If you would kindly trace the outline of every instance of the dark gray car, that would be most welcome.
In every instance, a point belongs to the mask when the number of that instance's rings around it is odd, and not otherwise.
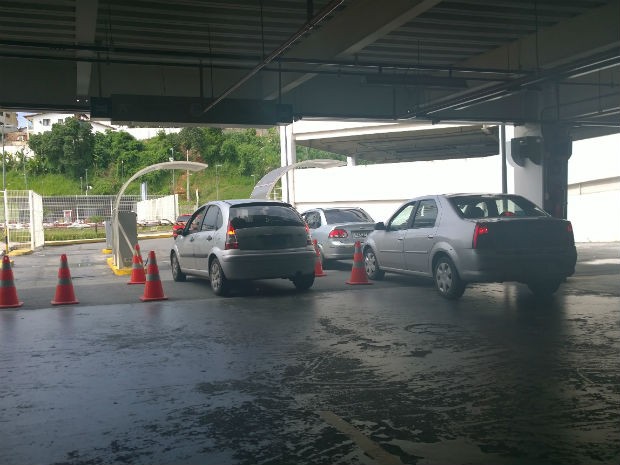
[[[362,209],[357,207],[336,207],[332,208],[316,208],[303,212],[302,216],[310,228],[312,239],[316,240],[323,267],[327,267],[330,260],[347,259],[352,259],[354,254],[354,246],[357,241],[364,242],[365,238],[374,229],[374,221],[370,215]]]
[[[573,274],[577,258],[572,228],[570,221],[552,217],[527,199],[517,195],[490,194],[427,195],[411,200],[401,206],[386,223],[377,223],[374,230],[367,238],[363,248],[366,273],[370,279],[381,279],[385,272],[391,272],[432,277],[440,294],[449,299],[458,299],[463,293],[467,283],[516,281],[526,283],[536,295],[549,295],[556,291],[565,278]]]
[[[201,206],[191,217],[175,239],[170,255],[173,277],[174,281],[184,281],[188,274],[208,278],[215,294],[224,295],[229,291],[230,285],[237,281],[278,278],[290,279],[298,290],[305,290],[313,286],[316,255],[308,229],[298,212],[289,203],[267,200],[242,199],[213,201]]]

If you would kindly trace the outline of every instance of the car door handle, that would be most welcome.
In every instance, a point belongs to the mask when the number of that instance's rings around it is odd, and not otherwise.
[[[429,235],[431,234],[427,235],[427,238],[432,239],[434,238],[434,235]]]
[[[399,241],[403,241],[405,239],[401,237],[400,237],[396,239]]]

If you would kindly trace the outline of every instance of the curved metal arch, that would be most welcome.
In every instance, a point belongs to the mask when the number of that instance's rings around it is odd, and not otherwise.
[[[346,166],[348,164],[342,161],[330,159],[317,159],[315,160],[308,160],[281,167],[274,169],[261,178],[254,187],[254,188],[249,198],[256,199],[268,199],[276,183],[289,171],[300,168],[326,168],[342,166]]]
[[[120,266],[120,235],[121,233],[131,249],[135,246],[131,244],[124,230],[120,227],[118,219],[118,210],[122,195],[131,182],[143,175],[157,170],[172,169],[182,169],[192,171],[201,171],[209,166],[206,164],[197,162],[181,161],[159,163],[149,166],[140,170],[130,177],[122,186],[116,197],[114,204],[112,220],[113,240],[113,252],[114,262],[116,266]]]

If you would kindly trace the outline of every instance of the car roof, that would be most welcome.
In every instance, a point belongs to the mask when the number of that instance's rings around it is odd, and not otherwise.
[[[279,205],[291,207],[291,204],[283,201],[267,199],[228,199],[226,200],[220,200],[220,202],[227,204],[232,207],[235,206],[253,204],[263,204],[261,205],[268,204]]]
[[[470,197],[488,197],[509,196],[507,197],[516,196],[520,196],[517,194],[502,193],[484,192],[465,192],[461,193],[437,194],[421,195],[411,198],[409,201],[421,199],[426,198],[443,197],[447,198]]]
[[[351,207],[343,206],[337,206],[333,207],[319,207],[311,208],[305,211],[311,211],[318,210],[322,211],[343,210],[364,210],[360,207],[356,207],[352,206]]]

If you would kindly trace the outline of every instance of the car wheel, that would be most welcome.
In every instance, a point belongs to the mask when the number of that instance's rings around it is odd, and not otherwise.
[[[299,275],[292,279],[292,281],[298,291],[303,291],[307,290],[312,287],[315,279],[315,274],[310,274],[308,275]]]
[[[172,275],[174,282],[182,282],[186,281],[186,274],[182,272],[179,261],[177,255],[173,252],[170,257],[171,261]]]
[[[229,284],[228,280],[225,276],[222,267],[217,259],[213,259],[210,268],[210,274],[209,272],[211,287],[215,295],[222,296],[227,295],[229,288]]]
[[[369,279],[375,280],[379,280],[383,279],[385,272],[379,268],[378,261],[375,254],[373,249],[369,247],[364,252],[364,264],[366,273]]]
[[[555,293],[559,287],[563,280],[557,279],[545,279],[543,280],[534,281],[527,283],[530,290],[535,296],[540,297],[548,297]]]
[[[433,275],[436,288],[442,297],[451,300],[459,299],[463,294],[465,290],[465,284],[461,279],[456,268],[451,260],[446,256],[442,256],[436,262]]]
[[[322,269],[327,269],[331,262],[330,260],[326,259],[322,251],[319,248],[319,257]]]

